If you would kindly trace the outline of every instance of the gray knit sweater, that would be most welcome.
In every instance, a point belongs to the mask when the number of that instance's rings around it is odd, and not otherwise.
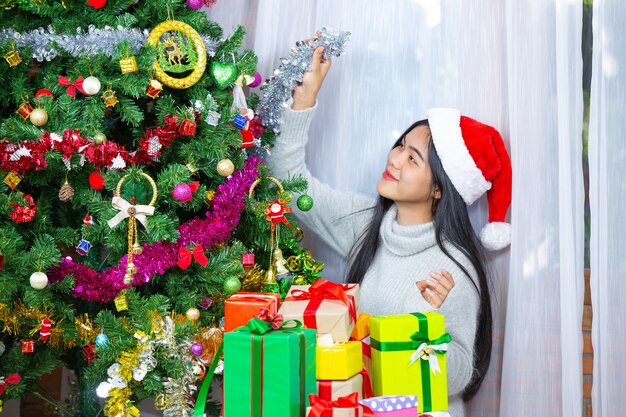
[[[464,417],[464,406],[460,395],[469,382],[473,372],[474,345],[479,307],[479,295],[471,280],[476,278],[475,270],[467,258],[450,244],[446,246],[452,255],[472,274],[471,278],[465,275],[459,267],[441,251],[436,243],[433,223],[403,226],[396,222],[396,208],[394,204],[383,219],[380,232],[380,245],[374,259],[361,284],[361,311],[376,315],[383,315],[430,311],[434,310],[423,298],[415,283],[428,277],[430,272],[444,268],[452,274],[456,284],[438,311],[445,315],[446,329],[452,338],[447,355],[448,385],[450,399],[449,412],[452,417]],[[295,174],[305,175],[309,182],[308,194],[314,199],[314,206],[309,212],[302,212],[296,207],[292,208],[298,220],[345,258],[371,218],[374,201],[371,197],[336,191],[310,175],[305,163],[305,148],[308,138],[308,130],[317,106],[301,111],[295,111],[290,108],[284,110],[280,128],[281,132],[268,160],[275,176],[282,179]]]

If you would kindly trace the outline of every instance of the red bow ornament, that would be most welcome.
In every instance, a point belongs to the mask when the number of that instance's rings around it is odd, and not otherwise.
[[[16,384],[20,381],[21,377],[18,373],[14,373],[4,378],[5,377],[0,377],[0,395],[2,395],[9,384]]]
[[[282,314],[275,314],[271,313],[269,309],[263,307],[255,317],[267,322],[271,325],[272,329],[276,330],[280,328],[283,324],[283,318]]]
[[[72,97],[72,98],[76,98],[76,88],[83,94],[87,96],[91,96],[83,89],[84,78],[81,76],[77,78],[75,82],[72,83],[67,77],[63,76],[58,76],[58,84],[61,86],[67,86],[66,93]]]
[[[192,259],[195,259],[197,263],[198,263],[204,267],[208,264],[208,260],[204,253],[203,245],[196,245],[192,251],[191,251],[185,247],[181,247],[179,251],[179,259],[177,264],[181,269],[185,270],[191,265]]]

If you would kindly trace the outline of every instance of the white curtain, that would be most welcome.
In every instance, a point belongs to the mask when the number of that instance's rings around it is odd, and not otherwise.
[[[594,417],[607,417],[623,415],[626,408],[626,305],[623,298],[626,293],[626,242],[624,214],[626,210],[626,144],[626,37],[623,32],[626,22],[626,4],[620,0],[594,0],[593,17],[593,48],[589,143],[591,229],[590,256],[592,305],[593,309],[592,341],[594,348],[594,363],[592,399]]]
[[[313,175],[339,189],[373,194],[389,148],[402,131],[414,121],[424,118],[428,108],[436,106],[456,106],[465,114],[497,127],[511,151],[514,176],[511,216],[513,239],[511,250],[491,256],[495,326],[492,365],[479,395],[470,405],[468,415],[512,417],[534,415],[578,417],[582,415],[581,329],[583,278],[583,206],[581,130],[582,126],[582,65],[581,58],[582,0],[386,0],[299,0],[221,0],[206,13],[228,30],[235,23],[247,24],[252,40],[247,43],[259,56],[259,70],[266,79],[296,40],[310,38],[319,27],[334,26],[353,33],[345,54],[335,60],[319,97],[319,109],[312,127],[307,159]],[[309,235],[304,244],[313,250],[315,257],[327,263],[325,277],[339,281],[344,278],[345,266],[330,250],[322,246]],[[477,229],[486,221],[486,200],[481,200],[469,209]],[[256,18],[250,31],[251,15]]]

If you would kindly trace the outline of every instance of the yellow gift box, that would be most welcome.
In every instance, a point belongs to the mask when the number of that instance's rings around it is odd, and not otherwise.
[[[360,342],[354,341],[342,343],[325,346],[318,344],[316,348],[316,380],[346,380],[358,374],[362,369],[362,346]]]
[[[445,354],[450,337],[445,331],[444,316],[435,312],[429,312],[377,317],[372,317],[370,323],[371,336],[372,374],[374,396],[397,395],[416,395],[419,399],[418,413],[448,409],[448,400],[446,358]]]

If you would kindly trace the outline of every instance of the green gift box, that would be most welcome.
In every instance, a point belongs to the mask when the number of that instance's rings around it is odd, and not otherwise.
[[[444,316],[436,312],[428,312],[376,317],[372,317],[370,322],[371,340],[371,362],[373,391],[375,396],[399,395],[415,395],[419,398],[418,412],[422,413],[437,410],[448,410],[447,375],[445,354],[451,338],[445,331]]]
[[[301,329],[299,324],[293,328],[283,327],[260,334],[248,325],[224,334],[224,417],[304,417],[310,394],[316,393],[316,329]]]

